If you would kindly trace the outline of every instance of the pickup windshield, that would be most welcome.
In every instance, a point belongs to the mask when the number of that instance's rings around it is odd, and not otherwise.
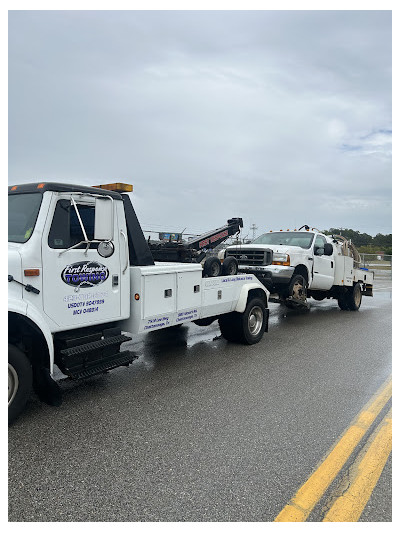
[[[29,239],[33,231],[41,204],[42,197],[42,193],[28,193],[24,194],[12,194],[8,196],[8,242],[24,243]]]
[[[314,235],[313,233],[305,232],[272,232],[264,234],[252,241],[252,244],[280,245],[297,246],[306,249],[310,248],[311,246]]]

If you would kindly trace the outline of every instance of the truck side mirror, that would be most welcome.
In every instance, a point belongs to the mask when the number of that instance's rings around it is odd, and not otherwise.
[[[114,236],[114,203],[112,199],[107,197],[102,198],[96,198],[95,203],[95,212],[94,235],[94,240],[107,241],[111,241]]]
[[[330,243],[325,243],[324,246],[324,255],[331,256],[333,253],[333,245]]]

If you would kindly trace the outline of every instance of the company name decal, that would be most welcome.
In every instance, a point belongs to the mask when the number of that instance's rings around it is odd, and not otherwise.
[[[74,287],[87,288],[103,283],[109,276],[109,271],[107,267],[96,261],[85,261],[74,263],[65,267],[61,274],[61,278],[66,284]]]
[[[228,237],[228,230],[224,230],[224,231],[203,240],[199,243],[199,247],[202,248],[210,244],[211,243],[213,243],[220,239],[227,237]]]

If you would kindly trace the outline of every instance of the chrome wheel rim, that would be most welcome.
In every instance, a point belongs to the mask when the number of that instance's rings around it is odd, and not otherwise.
[[[249,330],[251,334],[255,336],[258,335],[261,330],[263,322],[263,313],[260,307],[253,307],[250,312],[249,314],[248,321]]]
[[[16,394],[18,390],[19,382],[17,373],[13,366],[9,363],[8,366],[8,405],[10,405],[15,397]]]

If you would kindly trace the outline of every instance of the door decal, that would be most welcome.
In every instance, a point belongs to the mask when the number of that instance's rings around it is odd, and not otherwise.
[[[66,266],[61,273],[61,280],[68,285],[81,288],[89,288],[102,283],[109,277],[109,271],[107,267],[96,261],[82,261],[80,262],[76,262]]]

